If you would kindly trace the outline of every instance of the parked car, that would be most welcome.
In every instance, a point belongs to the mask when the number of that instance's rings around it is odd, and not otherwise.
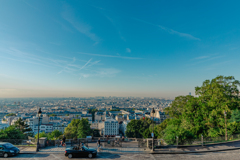
[[[19,149],[10,143],[6,142],[0,142],[0,156],[4,156],[2,157],[6,158],[10,156],[14,156],[17,155],[20,151]]]
[[[96,157],[97,153],[97,150],[88,148],[85,146],[81,147],[75,146],[76,147],[71,147],[66,149],[65,152],[65,156],[69,158],[78,157],[86,157],[91,158]]]

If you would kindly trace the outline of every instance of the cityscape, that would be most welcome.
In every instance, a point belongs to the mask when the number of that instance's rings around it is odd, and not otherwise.
[[[148,160],[164,159],[168,160],[183,159],[205,160],[220,159],[239,159],[240,141],[240,76],[239,72],[240,46],[240,19],[239,1],[234,0],[226,1],[157,0],[148,1],[138,0],[123,0],[119,1],[99,0],[84,1],[80,0],[0,0],[0,157],[11,159],[57,160],[79,159]]]

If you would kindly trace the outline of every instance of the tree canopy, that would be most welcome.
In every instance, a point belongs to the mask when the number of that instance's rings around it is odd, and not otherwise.
[[[132,120],[128,123],[126,131],[126,136],[130,138],[149,138],[150,135],[151,137],[151,134],[149,128],[152,123],[153,123],[151,119],[147,118],[143,119],[137,120]]]
[[[90,125],[87,118],[82,118],[81,120],[79,119],[73,119],[69,125],[65,128],[64,134],[68,139],[75,138],[87,138],[85,137],[91,135],[92,131],[90,127]]]
[[[170,143],[174,142],[177,135],[179,138],[179,142],[182,143],[188,139],[201,137],[199,136],[203,135],[205,137],[215,137],[220,136],[225,134],[225,126],[224,111],[228,112],[227,113],[227,119],[231,119],[227,125],[228,132],[231,134],[238,133],[240,130],[238,130],[239,126],[239,111],[237,110],[240,106],[240,100],[238,94],[239,92],[238,87],[240,83],[231,76],[229,77],[219,76],[211,80],[204,81],[201,87],[196,87],[195,89],[196,97],[188,95],[189,96],[180,96],[175,98],[170,107],[166,108],[165,110],[172,118],[168,122],[166,127],[164,130],[160,129],[161,133],[159,135],[161,136]]]
[[[32,137],[33,136],[33,132],[29,125],[27,124],[26,123],[26,122],[21,119],[23,118],[19,118],[14,124],[15,128],[19,130],[24,134],[25,138],[29,137],[28,136]]]
[[[16,114],[14,113],[10,113],[5,116],[16,116]]]

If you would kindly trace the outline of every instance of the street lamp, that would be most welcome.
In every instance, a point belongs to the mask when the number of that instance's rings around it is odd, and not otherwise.
[[[154,151],[154,116],[155,112],[154,107],[151,112],[152,116],[152,120],[153,122],[152,127],[153,125],[152,132],[152,136],[153,140],[152,141],[152,151]]]
[[[39,118],[38,125],[38,134],[37,147],[36,151],[39,151],[39,131],[40,121],[40,117],[42,113],[41,108],[39,108],[38,115],[38,120]]]
[[[227,142],[227,123],[226,119],[227,113],[228,112],[224,111],[225,125],[225,139]]]

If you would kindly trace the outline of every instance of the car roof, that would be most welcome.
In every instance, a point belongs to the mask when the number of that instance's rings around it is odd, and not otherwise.
[[[8,142],[0,142],[0,145],[9,144],[11,143]]]

